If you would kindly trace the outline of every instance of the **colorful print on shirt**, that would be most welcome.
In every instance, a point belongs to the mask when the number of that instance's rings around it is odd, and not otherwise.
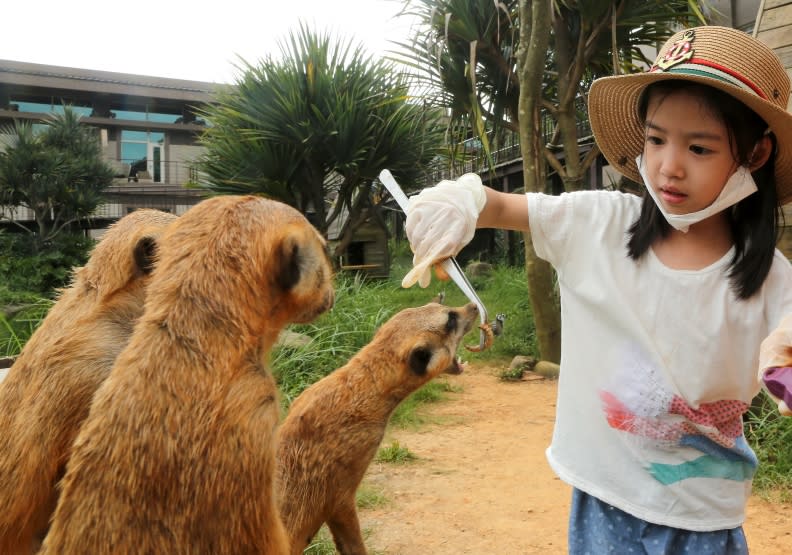
[[[610,427],[630,435],[626,438],[644,458],[655,449],[670,451],[680,447],[689,447],[701,453],[698,457],[675,464],[671,464],[650,460],[646,461],[647,471],[665,486],[690,478],[717,478],[740,481],[751,480],[759,463],[743,435],[742,415],[749,409],[749,404],[736,400],[723,400],[701,404],[697,409],[688,405],[683,398],[675,394],[656,369],[644,360],[630,365],[631,369],[612,388],[600,390],[599,394],[605,417]]]

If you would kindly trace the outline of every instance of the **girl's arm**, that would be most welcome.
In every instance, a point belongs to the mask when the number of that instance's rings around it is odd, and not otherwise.
[[[485,186],[486,203],[480,214],[476,224],[476,228],[497,228],[524,232],[529,230],[527,195],[520,193],[503,193]]]

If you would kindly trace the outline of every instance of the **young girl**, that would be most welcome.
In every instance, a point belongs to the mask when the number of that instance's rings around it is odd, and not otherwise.
[[[743,436],[742,417],[760,388],[756,375],[760,342],[792,308],[792,266],[775,247],[778,204],[792,199],[792,116],[785,111],[791,86],[783,66],[771,50],[739,30],[709,26],[678,32],[663,47],[654,66],[647,73],[599,79],[589,91],[589,117],[601,152],[617,170],[646,186],[645,198],[609,191],[584,191],[557,196],[505,194],[484,187],[474,174],[424,190],[410,201],[406,227],[416,263],[402,285],[427,284],[430,265],[458,252],[470,239],[476,226],[530,231],[535,251],[555,266],[561,291],[562,351],[555,431],[546,455],[556,474],[574,488],[569,530],[569,553],[747,553],[742,526],[757,460]]]

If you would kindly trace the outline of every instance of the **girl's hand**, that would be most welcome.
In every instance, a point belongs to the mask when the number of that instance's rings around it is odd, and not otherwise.
[[[788,416],[792,416],[792,386],[792,367],[771,367],[765,371],[762,379],[765,386],[770,395],[777,403],[779,412],[783,415]]]
[[[760,361],[759,378],[765,389],[778,405],[779,412],[786,416],[792,416],[792,315],[786,317],[776,329],[763,341],[760,351]]]
[[[414,254],[413,261],[414,266],[403,279],[402,286],[409,287],[418,282],[421,287],[427,287],[431,279],[431,266],[455,255],[473,238],[479,214],[486,203],[486,195],[480,178],[474,174],[465,174],[455,181],[442,181],[435,186],[422,190],[418,195],[411,197],[406,222],[406,233]]]

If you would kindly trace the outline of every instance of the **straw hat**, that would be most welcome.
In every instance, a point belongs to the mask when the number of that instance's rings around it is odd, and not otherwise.
[[[740,30],[716,26],[703,26],[678,32],[665,43],[652,67],[644,73],[607,77],[596,80],[591,86],[588,103],[590,121],[598,146],[611,165],[625,176],[637,182],[642,182],[634,159],[644,150],[645,132],[637,113],[638,100],[645,87],[651,83],[667,79],[681,79],[701,83],[723,91],[739,100],[763,118],[777,138],[777,151],[775,165],[776,187],[781,204],[792,200],[792,115],[786,109],[790,93],[790,79],[779,59],[769,47]]]

